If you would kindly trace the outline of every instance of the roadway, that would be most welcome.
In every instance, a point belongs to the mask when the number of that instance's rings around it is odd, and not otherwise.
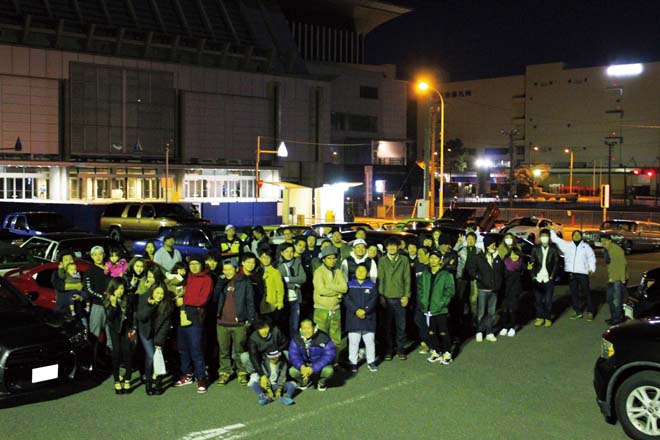
[[[404,438],[497,439],[625,439],[620,426],[607,425],[599,411],[592,386],[592,369],[599,352],[601,334],[607,328],[604,319],[610,316],[603,297],[607,274],[600,254],[597,272],[591,282],[600,307],[594,322],[568,320],[570,309],[565,285],[556,289],[554,312],[558,318],[550,329],[525,326],[514,338],[502,337],[495,343],[468,341],[454,363],[448,366],[426,363],[425,356],[412,352],[406,362],[396,360],[382,364],[379,373],[370,373],[363,367],[355,378],[339,377],[334,387],[323,393],[310,389],[296,396],[296,405],[287,408],[275,403],[263,408],[258,406],[254,394],[234,381],[223,388],[212,385],[206,395],[196,395],[194,387],[170,389],[162,396],[146,397],[141,386],[128,396],[115,396],[109,379],[94,388],[59,399],[0,410],[0,439],[64,438],[69,439],[217,439],[240,438],[288,439],[296,438]],[[629,259],[631,280],[636,283],[644,270],[660,264],[660,253],[633,254]]]

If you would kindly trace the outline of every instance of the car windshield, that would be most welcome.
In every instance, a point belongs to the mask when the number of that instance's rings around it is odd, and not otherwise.
[[[26,306],[30,304],[28,300],[21,295],[16,292],[11,288],[6,285],[5,282],[0,282],[0,307],[9,307]]]
[[[159,204],[155,205],[156,217],[192,217],[192,213],[187,210],[182,206],[177,204],[169,203],[164,204]]]
[[[508,226],[512,227],[517,226],[526,226],[533,227],[537,225],[537,219],[529,218],[518,218],[520,219],[515,219],[509,222]]]
[[[69,226],[68,222],[60,214],[52,213],[34,213],[28,215],[28,221],[31,229],[43,231],[44,230],[66,230]]]
[[[629,232],[634,231],[635,224],[631,222],[611,222],[607,221],[609,222],[604,222],[601,226],[601,230],[609,230]]]

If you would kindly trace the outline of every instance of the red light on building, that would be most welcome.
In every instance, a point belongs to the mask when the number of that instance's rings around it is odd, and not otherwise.
[[[632,172],[632,174],[636,175],[640,175],[641,171],[640,169],[633,169]]]
[[[647,170],[646,173],[647,176],[651,178],[654,177],[655,173],[655,171],[653,170]]]

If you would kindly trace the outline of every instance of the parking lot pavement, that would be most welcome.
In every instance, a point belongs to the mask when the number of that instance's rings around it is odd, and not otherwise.
[[[599,411],[592,386],[592,370],[599,352],[601,334],[606,329],[607,305],[603,303],[606,275],[602,257],[598,257],[598,273],[591,280],[600,311],[593,322],[568,320],[569,302],[565,285],[556,289],[554,311],[559,314],[552,328],[524,327],[514,338],[500,337],[496,343],[468,341],[455,361],[449,366],[427,363],[423,355],[412,352],[407,360],[382,363],[379,373],[371,373],[363,367],[354,379],[340,374],[332,387],[323,393],[310,389],[295,396],[296,405],[285,407],[275,403],[262,408],[258,406],[254,394],[234,381],[222,388],[212,385],[206,395],[196,395],[194,387],[170,389],[162,396],[147,397],[141,386],[128,396],[114,396],[110,379],[93,389],[57,400],[0,410],[0,439],[64,438],[69,439],[208,439],[253,438],[283,439],[298,438],[415,438],[484,439],[625,439],[620,426],[607,425]],[[660,262],[660,253],[635,254],[629,258],[631,278],[636,281],[644,270]]]

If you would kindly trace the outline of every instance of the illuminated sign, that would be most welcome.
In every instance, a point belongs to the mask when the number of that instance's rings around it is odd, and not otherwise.
[[[614,65],[608,67],[606,71],[608,76],[617,77],[635,76],[640,75],[643,71],[643,65],[638,63],[634,64]]]

